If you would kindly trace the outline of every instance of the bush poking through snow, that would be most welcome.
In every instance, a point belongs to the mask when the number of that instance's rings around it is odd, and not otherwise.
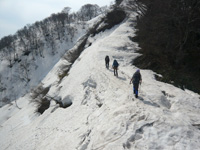
[[[105,21],[107,24],[107,28],[109,29],[113,27],[113,26],[118,24],[122,22],[126,17],[126,15],[125,11],[119,8],[115,8],[113,11],[109,12],[106,16],[106,20]]]
[[[45,110],[46,110],[50,107],[50,103],[52,99],[54,101],[60,106],[58,107],[65,108],[66,108],[72,105],[72,100],[74,99],[70,96],[65,97],[62,101],[60,97],[54,98],[56,97],[52,97],[46,94],[49,92],[50,88],[51,87],[47,87],[45,88],[41,85],[40,85],[35,89],[33,90],[31,96],[33,100],[33,102],[36,104],[37,110],[35,111],[41,114],[43,114]]]
[[[64,77],[67,76],[68,76],[68,71],[63,71],[63,72],[58,74],[59,80],[60,83]]]
[[[50,101],[45,97],[46,98],[41,99],[38,101],[37,101],[39,105],[38,110],[37,108],[37,112],[40,112],[38,113],[43,114],[45,110],[47,110],[48,109],[50,105]]]
[[[64,59],[72,65],[80,55],[81,53],[84,49],[87,42],[87,40],[89,36],[89,34],[84,35],[81,39],[80,38],[75,47],[70,50],[68,51],[67,52],[63,57],[63,59]]]
[[[108,29],[110,29],[114,26],[120,23],[126,18],[126,14],[124,10],[117,8],[115,8],[115,9],[110,12],[109,11],[106,15],[106,18],[102,19],[101,22],[100,22],[94,26],[95,27],[90,29],[90,33],[93,37],[94,36],[99,33],[102,32],[103,32]]]
[[[43,114],[45,110],[47,110],[49,108],[50,104],[50,100],[49,100],[45,97],[48,92],[50,88],[51,87],[47,87],[45,88],[41,85],[39,85],[32,93],[31,97],[33,98],[33,102],[36,103],[38,110],[37,108],[37,112],[40,112],[38,113]]]
[[[62,66],[60,70],[62,70],[58,73],[59,81],[60,83],[64,77],[67,76],[68,76],[68,72],[69,72],[71,65],[66,65]]]
[[[51,87],[47,87],[45,88],[41,85],[40,85],[32,91],[31,96],[34,100],[35,99],[39,97],[44,97],[48,92],[50,88]]]

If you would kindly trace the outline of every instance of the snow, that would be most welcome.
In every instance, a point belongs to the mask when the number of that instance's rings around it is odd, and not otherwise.
[[[15,103],[5,106],[0,109],[0,146],[2,150],[8,149],[11,150],[21,149],[26,150],[61,150],[65,149],[70,150],[120,150],[124,149],[139,150],[200,150],[200,132],[199,128],[200,122],[200,104],[199,95],[190,91],[184,91],[169,84],[163,83],[155,80],[155,73],[150,70],[141,70],[142,78],[142,84],[139,90],[139,97],[137,100],[133,94],[132,87],[129,83],[131,78],[137,67],[131,65],[132,59],[140,55],[136,52],[139,49],[137,44],[130,41],[129,36],[134,36],[135,29],[130,26],[133,20],[129,19],[122,23],[93,37],[89,37],[88,41],[93,44],[86,48],[72,66],[68,75],[59,83],[58,72],[62,65],[69,65],[65,59],[61,59],[53,68],[42,81],[44,87],[50,87],[48,95],[54,97],[59,97],[66,102],[72,102],[71,106],[65,109],[59,107],[56,103],[52,101],[50,107],[41,116],[35,112],[36,108],[35,104],[33,103],[29,94],[17,100],[17,104],[21,108],[17,108]],[[112,68],[106,70],[104,59],[106,55],[110,55],[110,67],[114,59],[117,59],[120,65],[118,70],[119,78],[115,77]]]
[[[83,30],[83,24],[71,24],[71,31],[74,27],[74,35],[66,35],[66,39],[68,39],[68,41],[62,41],[56,40],[54,41],[55,47],[52,49],[47,43],[42,50],[43,56],[40,56],[33,53],[35,52],[29,53],[31,54],[27,56],[23,56],[23,52],[22,48],[19,43],[15,45],[17,50],[18,55],[21,60],[20,62],[15,62],[11,68],[9,67],[9,63],[6,59],[5,52],[1,51],[0,50],[0,55],[2,55],[2,59],[4,59],[0,61],[0,83],[1,83],[0,87],[6,88],[6,90],[2,91],[0,91],[0,99],[8,98],[8,101],[12,101],[26,94],[31,91],[34,87],[36,87],[52,68],[60,59],[64,54],[67,51],[73,47],[76,42],[81,36],[85,34],[86,30],[89,26],[86,21]],[[28,82],[26,82],[26,74],[24,70],[26,69],[20,69],[22,64],[23,65],[27,67],[28,77],[30,79],[32,79]],[[38,37],[43,37],[44,36],[41,32],[37,31]],[[4,104],[1,99],[0,103],[0,107],[6,104],[7,103]],[[42,38],[43,42],[46,43],[45,39]],[[52,27],[52,24],[48,25]]]

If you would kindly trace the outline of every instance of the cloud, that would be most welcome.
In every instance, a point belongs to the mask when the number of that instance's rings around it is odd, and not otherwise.
[[[31,24],[37,21],[43,20],[45,18],[49,16],[53,13],[56,13],[61,11],[65,6],[63,3],[66,0],[57,0],[58,4],[55,4],[56,0],[22,0],[0,0],[0,38],[7,35],[12,34],[14,34],[17,30],[22,28],[27,24]]]
[[[14,34],[19,28],[19,26],[15,24],[6,22],[5,21],[0,19],[0,38],[7,35]]]
[[[56,13],[62,10],[63,7],[64,9],[64,5],[61,9],[61,7],[57,7],[57,5],[54,5],[50,3],[46,3],[43,1],[37,0],[31,1],[33,0],[17,0],[13,1],[12,5],[9,4],[9,0],[7,5],[6,10],[4,8],[4,15],[9,17],[11,20],[15,18],[18,18],[18,20],[29,23],[33,23],[32,19],[33,20],[39,20],[44,19],[44,18],[49,16],[53,13]],[[49,0],[47,1],[51,1],[53,0]],[[61,0],[63,1],[65,0]],[[14,17],[11,17],[12,16]]]

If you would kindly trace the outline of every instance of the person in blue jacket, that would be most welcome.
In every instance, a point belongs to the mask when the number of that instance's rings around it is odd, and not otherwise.
[[[112,66],[114,70],[114,76],[117,76],[118,78],[118,72],[117,72],[119,64],[116,59],[115,61],[114,59],[113,64]]]
[[[141,84],[142,80],[142,75],[141,77],[140,71],[138,68],[135,73],[133,75],[131,79],[130,84],[133,83],[133,90],[136,98],[138,98],[138,92],[139,84]]]

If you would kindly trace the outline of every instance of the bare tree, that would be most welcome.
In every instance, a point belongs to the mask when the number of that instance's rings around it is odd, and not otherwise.
[[[82,22],[83,21],[87,21],[95,17],[101,13],[101,10],[99,6],[98,5],[86,4],[87,5],[82,6],[79,12],[78,11],[78,15]]]
[[[29,74],[29,69],[30,63],[26,60],[24,60],[24,61],[20,63],[19,73],[18,71],[20,79],[25,82],[28,83],[30,81]]]
[[[7,52],[6,58],[9,63],[8,67],[9,65],[10,69],[12,67],[12,63],[13,57],[12,58],[13,51],[12,53],[13,50],[11,46],[8,47],[6,52]]]

